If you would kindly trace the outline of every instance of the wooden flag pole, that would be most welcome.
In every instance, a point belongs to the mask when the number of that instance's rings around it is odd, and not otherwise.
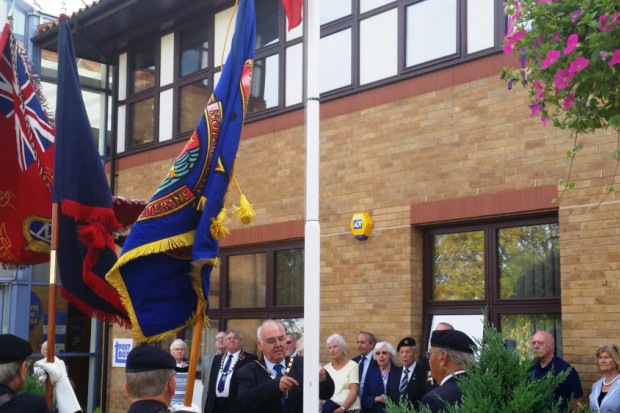
[[[192,402],[193,396],[197,365],[200,347],[202,324],[204,320],[204,317],[200,317],[194,325],[191,349],[190,352],[189,367],[184,401],[184,405],[188,407],[192,407]],[[196,312],[201,315],[200,303],[198,301]],[[203,371],[202,374],[206,374]]]
[[[56,312],[56,298],[57,294],[56,283],[58,270],[57,257],[58,239],[59,207],[59,203],[52,203],[52,228],[51,239],[50,262],[50,274],[49,281],[48,304],[47,353],[47,362],[54,363],[55,347],[55,334]],[[48,409],[52,410],[53,391],[53,387],[48,375],[46,382],[46,401]]]

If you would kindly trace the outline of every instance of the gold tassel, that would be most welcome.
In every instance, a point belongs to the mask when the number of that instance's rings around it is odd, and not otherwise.
[[[233,206],[234,209],[233,214],[234,218],[239,219],[242,224],[247,225],[253,221],[255,216],[255,212],[253,208],[251,203],[249,203],[245,195],[241,194],[240,197],[240,207]]]
[[[216,218],[211,219],[212,223],[210,227],[210,232],[212,237],[216,240],[220,240],[229,234],[229,230],[223,225],[227,217],[226,214],[226,208],[222,208],[220,212]]]

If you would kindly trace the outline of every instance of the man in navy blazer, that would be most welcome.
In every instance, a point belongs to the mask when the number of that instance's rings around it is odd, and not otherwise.
[[[264,320],[257,331],[257,344],[263,355],[260,361],[248,363],[234,375],[231,390],[231,397],[234,397],[233,406],[235,412],[254,413],[303,413],[303,356],[285,357],[285,332],[281,323],[273,320]],[[321,368],[319,374],[319,399],[328,399],[332,397],[334,390],[334,383],[330,376]],[[319,402],[317,398],[317,410]]]
[[[388,381],[388,396],[392,402],[397,403],[406,398],[416,407],[417,407],[425,392],[426,379],[427,375],[425,369],[416,361],[418,354],[415,341],[412,337],[405,337],[399,343],[397,347],[397,351],[403,367],[390,370]]]
[[[457,330],[435,330],[431,336],[431,344],[428,356],[431,373],[434,379],[439,386],[427,393],[421,400],[421,404],[427,406],[434,413],[438,413],[442,411],[448,406],[459,404],[462,398],[462,392],[459,386],[457,376],[465,373],[464,367],[470,366],[474,360],[473,355],[475,344],[465,333]]]

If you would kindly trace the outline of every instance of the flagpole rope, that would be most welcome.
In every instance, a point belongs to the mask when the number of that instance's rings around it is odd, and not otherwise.
[[[17,42],[11,31],[10,37],[11,45],[11,62],[13,70],[14,80],[14,87],[17,83],[18,90],[16,91],[19,99],[19,103],[25,119],[26,129],[26,137],[33,150],[32,154],[38,170],[39,174],[42,178],[47,189],[52,193],[52,185],[48,176],[44,173],[41,162],[39,158],[36,144],[30,124],[27,118],[27,112],[18,78],[16,58],[24,60],[21,52],[21,48],[17,43]],[[28,77],[38,98],[38,94],[34,85],[33,80],[28,70],[25,70],[26,74]],[[9,18],[9,20],[12,26],[12,18]],[[13,114],[15,115],[17,120],[17,114]]]
[[[236,0],[228,24],[225,37],[223,50],[222,48],[221,62],[220,66],[221,66],[223,71],[224,60],[224,56],[228,37],[233,18],[237,9],[238,5],[238,0]]]

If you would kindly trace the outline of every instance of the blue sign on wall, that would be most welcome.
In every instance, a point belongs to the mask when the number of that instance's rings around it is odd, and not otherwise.
[[[29,330],[34,329],[41,319],[43,313],[42,304],[41,300],[35,293],[31,291],[30,305],[29,320]]]

